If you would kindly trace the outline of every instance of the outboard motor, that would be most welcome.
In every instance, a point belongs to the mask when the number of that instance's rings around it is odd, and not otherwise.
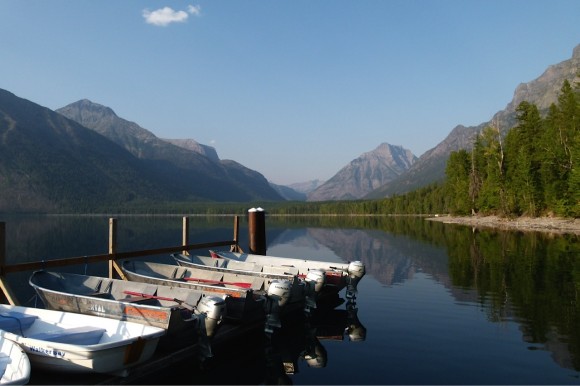
[[[292,284],[289,280],[272,280],[268,288],[267,293],[266,311],[267,317],[265,325],[265,331],[271,333],[275,327],[281,328],[280,314],[282,309],[290,299]]]
[[[194,309],[194,313],[197,317],[199,321],[198,328],[198,356],[201,361],[213,356],[209,337],[213,336],[217,327],[225,317],[226,309],[226,304],[224,299],[216,296],[203,296],[198,303],[196,308]]]
[[[206,331],[206,335],[209,337],[213,336],[218,326],[225,317],[226,311],[226,303],[223,298],[216,296],[203,296],[200,300],[194,312],[197,315],[205,315],[205,322],[203,327]]]
[[[306,286],[305,291],[305,312],[309,313],[311,309],[316,308],[316,303],[318,298],[318,294],[322,291],[326,281],[326,275],[324,271],[319,269],[308,270],[308,273],[305,278],[305,282]]]
[[[347,280],[347,290],[346,295],[347,299],[352,299],[356,297],[357,289],[357,284],[362,278],[365,274],[365,268],[364,264],[360,261],[354,261],[349,263],[347,270],[348,275]]]

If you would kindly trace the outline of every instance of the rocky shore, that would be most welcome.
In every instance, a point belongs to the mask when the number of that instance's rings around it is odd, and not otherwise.
[[[472,216],[464,217],[442,216],[428,217],[427,220],[453,224],[457,224],[466,225],[474,227],[488,227],[506,230],[535,231],[563,234],[573,234],[580,235],[580,219],[570,218],[544,217],[537,218],[525,217],[521,217],[512,219],[495,216]]]

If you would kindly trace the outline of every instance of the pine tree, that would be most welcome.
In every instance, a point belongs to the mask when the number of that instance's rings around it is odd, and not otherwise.
[[[450,213],[457,214],[468,214],[472,207],[469,195],[469,179],[471,163],[470,156],[465,149],[451,153],[446,166],[446,182],[445,187],[447,206]]]
[[[542,120],[538,108],[534,105],[524,101],[516,108],[518,125],[510,130],[506,137],[506,151],[507,155],[506,166],[506,189],[508,198],[508,212],[520,215],[525,214],[532,216],[538,215],[543,206],[542,200],[543,193],[540,175],[541,156],[539,151]]]

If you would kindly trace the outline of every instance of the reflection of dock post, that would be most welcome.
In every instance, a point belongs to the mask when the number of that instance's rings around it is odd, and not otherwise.
[[[248,210],[249,243],[249,253],[254,254],[262,255],[266,255],[266,245],[265,222],[265,213],[264,209],[260,208],[252,208]]]

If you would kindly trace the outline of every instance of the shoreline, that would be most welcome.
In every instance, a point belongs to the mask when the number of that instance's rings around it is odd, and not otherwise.
[[[576,218],[542,217],[535,218],[531,217],[505,218],[497,216],[448,216],[439,216],[426,218],[430,221],[436,221],[448,224],[456,224],[477,227],[481,227],[494,228],[503,230],[531,231],[561,234],[571,234],[580,235],[580,219]]]

